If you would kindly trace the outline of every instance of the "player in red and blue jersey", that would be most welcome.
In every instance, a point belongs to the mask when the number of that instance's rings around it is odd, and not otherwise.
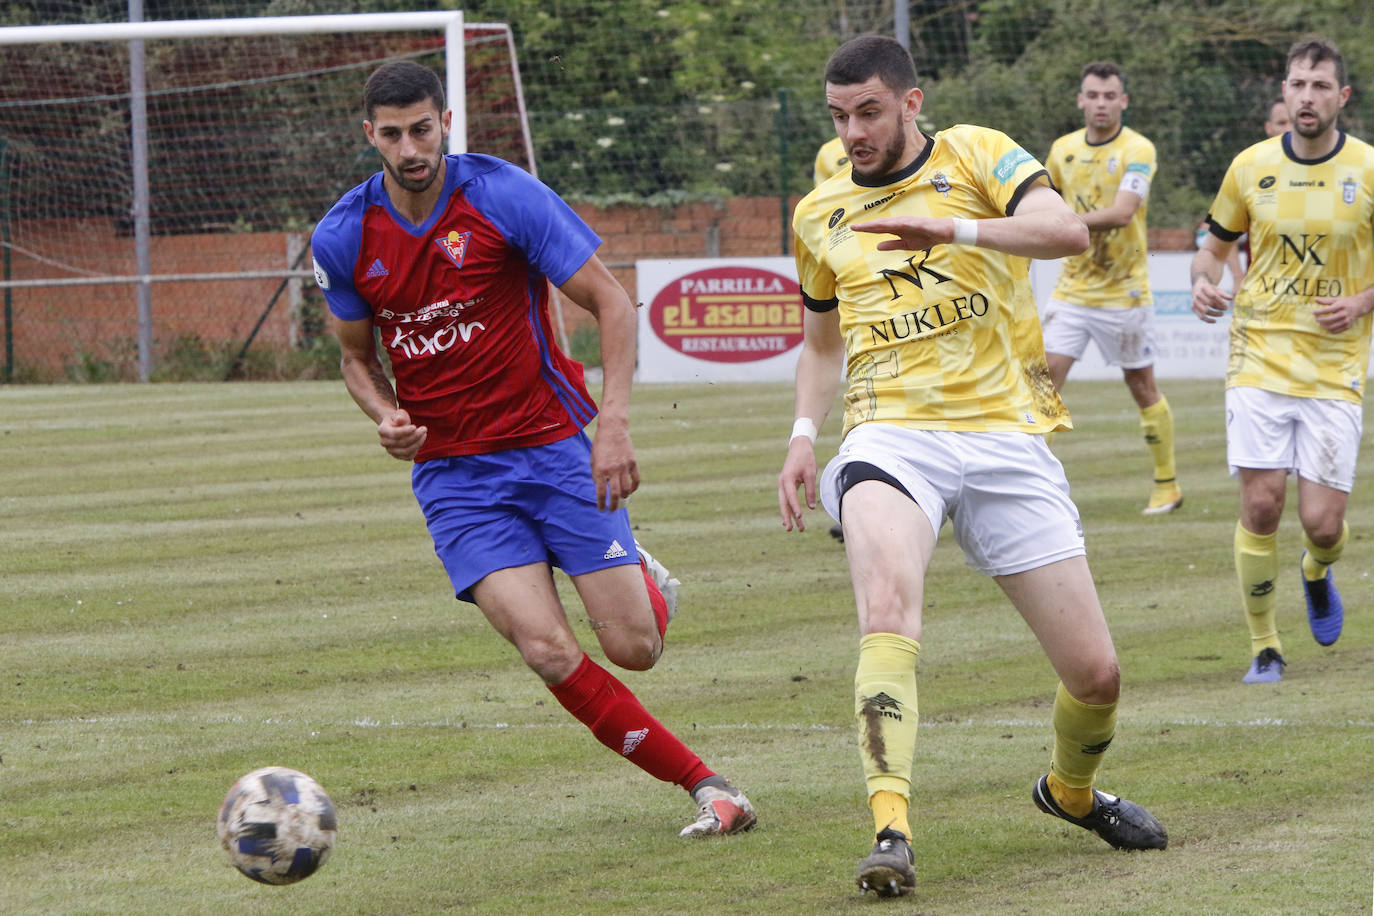
[[[630,690],[582,651],[558,597],[550,568],[557,565],[571,577],[607,660],[630,670],[646,670],[657,662],[676,602],[676,580],[635,542],[623,502],[640,484],[628,425],[628,405],[635,350],[636,308],[595,253],[601,241],[554,192],[519,168],[491,156],[443,154],[451,118],[436,74],[410,61],[379,66],[364,86],[365,135],[382,157],[383,170],[345,194],[316,227],[312,240],[316,279],[336,320],[346,389],[376,424],[381,444],[393,457],[414,462],[411,483],[457,597],[475,603],[566,709],[606,745],[652,775],[690,791],[699,810],[681,836],[721,835],[747,830],[756,822],[751,803],[646,711]],[[564,354],[554,342],[547,311],[548,282],[596,318],[601,336],[603,391],[600,411],[586,388],[581,365]],[[387,351],[395,378],[394,389],[379,358],[377,339]],[[594,440],[582,430],[596,416]]]

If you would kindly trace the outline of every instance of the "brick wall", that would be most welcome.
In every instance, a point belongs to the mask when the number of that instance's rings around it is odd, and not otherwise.
[[[636,292],[636,259],[772,256],[784,255],[783,233],[797,199],[788,199],[785,211],[777,197],[693,203],[672,207],[578,205],[574,208],[604,240],[599,255],[633,298]],[[128,360],[137,334],[135,286],[125,284],[12,290],[11,301],[16,366],[59,378],[65,367],[86,353],[117,361]],[[196,335],[208,343],[243,340],[270,300],[279,280],[163,283],[153,284],[153,317],[156,336],[162,344],[181,335]],[[247,233],[158,237],[151,240],[154,274],[225,272],[286,268],[292,241],[282,233]],[[106,223],[86,221],[80,225],[34,222],[14,226],[28,249],[66,251],[61,261],[81,274],[134,274],[131,239]],[[278,301],[257,340],[265,346],[284,346],[291,340],[290,309],[285,299]],[[1192,250],[1193,229],[1151,229],[1151,250]],[[10,278],[18,280],[53,275],[53,266],[14,255]],[[592,322],[590,315],[567,303],[562,310],[567,333]],[[57,242],[45,237],[59,233],[73,241]]]

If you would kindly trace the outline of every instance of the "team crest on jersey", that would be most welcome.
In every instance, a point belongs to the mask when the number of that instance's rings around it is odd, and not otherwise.
[[[930,181],[931,186],[938,192],[946,197],[952,188],[951,184],[945,175],[941,171],[937,171]]]
[[[1118,158],[1112,157],[1107,160],[1107,170],[1108,174],[1115,174],[1118,166]]]
[[[436,242],[457,267],[462,268],[464,260],[466,249],[471,233],[465,232],[450,231],[447,236],[436,240]]]
[[[1356,199],[1357,184],[1352,177],[1349,177],[1341,183],[1342,193],[1342,200],[1347,205],[1353,205]]]
[[[828,228],[834,228],[843,218],[845,212],[843,208],[837,208],[831,215],[828,224]]]

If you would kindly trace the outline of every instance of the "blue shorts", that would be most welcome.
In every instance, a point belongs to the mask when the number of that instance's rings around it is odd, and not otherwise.
[[[470,590],[475,583],[496,570],[546,561],[573,576],[639,561],[626,509],[610,512],[598,511],[590,468],[591,443],[583,432],[554,443],[485,454],[434,459],[414,465],[411,483],[439,557],[460,600],[473,601]]]

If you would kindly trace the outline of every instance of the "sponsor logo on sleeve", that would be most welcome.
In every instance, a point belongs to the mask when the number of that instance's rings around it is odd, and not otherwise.
[[[1033,161],[1034,157],[1023,149],[1018,147],[1003,155],[996,164],[994,168],[994,175],[1000,183],[1005,184],[1012,178],[1019,167],[1027,162]]]

